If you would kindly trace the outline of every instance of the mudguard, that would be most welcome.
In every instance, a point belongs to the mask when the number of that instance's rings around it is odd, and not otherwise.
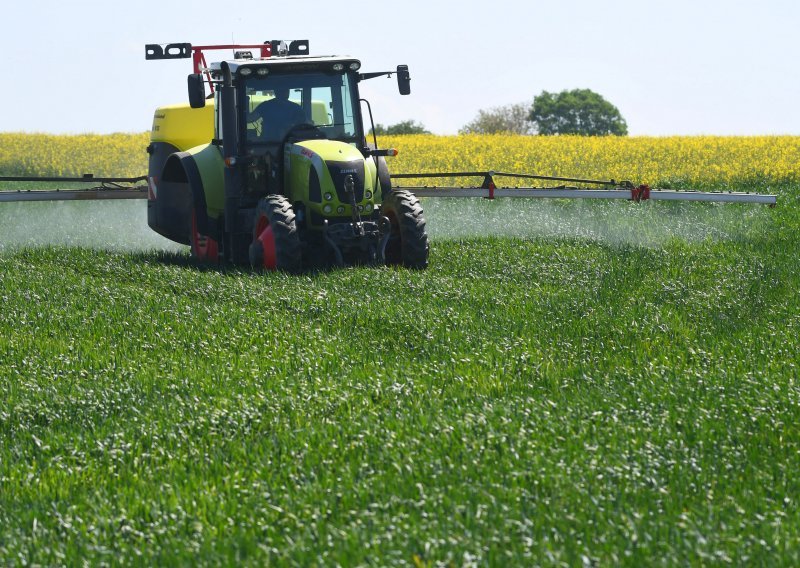
[[[190,224],[192,207],[196,210],[197,228],[203,234],[214,236],[219,234],[219,223],[224,209],[224,165],[219,146],[212,144],[206,144],[189,149],[184,152],[174,152],[167,157],[160,175],[150,175],[150,193],[148,201],[148,224],[153,230],[174,241],[184,244],[189,244]]]
[[[378,187],[375,193],[381,196],[381,200],[385,199],[392,188],[390,173],[384,157],[380,156],[376,158],[377,162],[377,169]]]

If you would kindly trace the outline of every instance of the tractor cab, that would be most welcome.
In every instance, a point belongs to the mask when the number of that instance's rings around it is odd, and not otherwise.
[[[215,90],[215,140],[224,145],[227,136],[233,137],[237,156],[246,159],[246,189],[252,193],[269,192],[290,194],[296,187],[283,185],[291,179],[284,176],[285,156],[290,155],[293,144],[308,140],[337,141],[359,150],[365,147],[365,135],[358,102],[359,60],[330,57],[271,57],[264,59],[241,59],[212,64],[210,70],[211,80],[223,86]],[[237,123],[226,131],[224,110],[228,106],[222,101],[226,77],[230,77],[236,113],[226,118]],[[201,107],[207,99],[197,97]]]

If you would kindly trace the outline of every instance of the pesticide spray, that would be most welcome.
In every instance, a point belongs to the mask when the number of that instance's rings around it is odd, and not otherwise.
[[[147,225],[146,210],[141,201],[75,201],[6,203],[0,204],[0,252],[7,252],[25,247],[68,246],[119,251],[177,251],[189,249],[164,238],[151,230]]]
[[[614,245],[658,247],[672,240],[691,242],[711,240],[736,240],[765,231],[771,218],[765,208],[753,208],[732,204],[650,203],[644,204],[590,201],[497,199],[492,201],[463,198],[438,199],[422,198],[431,240],[460,240],[490,235],[520,238],[580,238]],[[0,252],[8,252],[24,247],[69,246],[118,251],[149,251],[188,252],[188,248],[163,238],[148,227],[145,209],[137,201],[70,201],[62,202],[6,203],[0,205]]]
[[[581,238],[613,245],[659,247],[672,240],[691,242],[742,239],[765,230],[771,218],[766,207],[751,208],[736,204],[656,203],[625,203],[605,201],[500,199],[488,200],[461,198],[438,199],[422,198],[429,236],[434,240],[475,238],[490,235],[523,238]]]

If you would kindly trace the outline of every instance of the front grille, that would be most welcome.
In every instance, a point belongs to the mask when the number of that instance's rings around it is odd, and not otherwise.
[[[309,181],[309,198],[312,202],[321,203],[322,201],[322,195],[320,181],[315,167],[310,168]]]
[[[341,203],[349,204],[350,200],[345,191],[345,180],[348,175],[352,175],[355,187],[355,198],[357,203],[363,201],[365,181],[365,168],[363,160],[355,160],[351,161],[330,161],[326,163],[335,187],[338,199]]]

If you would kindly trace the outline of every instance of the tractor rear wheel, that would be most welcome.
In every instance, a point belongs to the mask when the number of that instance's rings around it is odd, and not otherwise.
[[[429,247],[426,225],[421,205],[417,197],[411,192],[404,190],[392,190],[386,194],[383,200],[382,213],[391,221],[391,233],[386,246],[385,256],[387,265],[402,265],[408,268],[421,269],[426,268],[428,263]]]
[[[281,270],[294,273],[299,272],[302,266],[301,245],[296,225],[295,214],[291,204],[283,195],[269,195],[259,200],[256,208],[253,239],[249,249],[251,267],[269,270]]]
[[[192,206],[191,215],[190,250],[192,258],[198,261],[211,263],[215,264],[219,262],[219,249],[218,242],[213,238],[207,235],[200,233],[198,229],[196,209]]]

